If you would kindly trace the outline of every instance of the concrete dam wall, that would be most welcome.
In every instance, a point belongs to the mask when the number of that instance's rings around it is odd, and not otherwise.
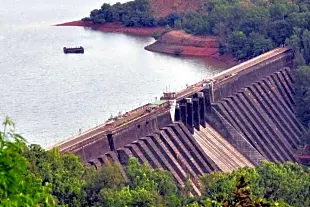
[[[271,161],[297,161],[294,154],[301,142],[300,137],[304,129],[295,116],[293,106],[293,95],[291,70],[288,67],[283,69],[256,82],[242,89],[236,93],[226,98],[220,100],[212,105],[213,113],[220,115],[244,137],[263,157]]]
[[[294,77],[291,69],[293,53],[287,48],[278,48],[229,69],[209,79],[204,80],[176,93],[165,93],[161,100],[155,103],[145,105],[98,127],[82,134],[74,139],[68,140],[55,146],[60,148],[62,152],[72,152],[78,154],[87,163],[96,167],[112,161],[126,165],[130,157],[136,157],[141,163],[145,163],[154,168],[169,170],[180,185],[184,185],[187,178],[191,180],[194,194],[200,195],[200,185],[197,176],[214,171],[228,172],[241,167],[252,167],[264,160],[280,162],[289,161],[298,161],[294,153],[301,143],[300,136],[304,130],[294,112],[294,103],[293,92]]]
[[[92,165],[97,167],[108,162],[118,162],[123,165],[127,164],[129,157],[136,157],[141,163],[145,163],[154,168],[158,168],[167,170],[171,172],[178,184],[184,185],[188,177],[192,180],[193,189],[195,194],[200,195],[199,186],[194,180],[200,175],[211,172],[215,170],[220,170],[213,160],[208,157],[189,131],[184,125],[184,123],[177,123],[171,124],[148,136],[139,138],[139,139],[116,150],[103,154],[97,158],[87,161]]]

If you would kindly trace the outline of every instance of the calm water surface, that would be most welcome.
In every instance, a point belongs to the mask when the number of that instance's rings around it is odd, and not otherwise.
[[[219,64],[200,59],[188,58],[179,58],[145,51],[143,47],[155,41],[151,38],[130,36],[122,34],[104,33],[77,27],[55,27],[50,25],[78,19],[88,14],[93,8],[99,8],[103,1],[97,0],[84,1],[80,0],[71,1],[55,0],[51,1],[43,0],[0,0],[0,85],[1,91],[0,114],[1,121],[7,115],[11,116],[17,125],[17,130],[31,143],[38,143],[44,146],[49,146],[63,139],[78,133],[79,129],[85,130],[104,122],[111,114],[116,115],[119,111],[124,112],[152,101],[157,97],[167,88],[171,90],[179,90],[185,88],[185,84],[191,84],[222,70],[224,66]],[[65,46],[81,46],[85,47],[85,54],[67,55],[63,54],[61,49]],[[116,3],[112,0],[104,2],[111,3]]]

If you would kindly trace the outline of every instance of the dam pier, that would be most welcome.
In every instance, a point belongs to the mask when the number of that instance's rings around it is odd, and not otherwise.
[[[73,139],[67,140],[55,145],[63,153],[72,152],[80,156],[87,163],[96,167],[112,162],[118,162],[122,165],[126,165],[130,157],[136,157],[141,163],[145,163],[154,168],[161,168],[171,172],[178,184],[183,185],[189,177],[192,182],[193,193],[200,195],[198,176],[215,171],[228,172],[241,167],[254,167],[264,160],[276,162],[298,161],[295,154],[296,150],[301,144],[301,135],[305,130],[294,113],[294,75],[292,69],[293,52],[285,47],[280,47],[224,71],[210,78],[205,79],[178,92],[166,92],[159,101],[142,106],[121,116],[117,117],[113,120],[81,134]]]

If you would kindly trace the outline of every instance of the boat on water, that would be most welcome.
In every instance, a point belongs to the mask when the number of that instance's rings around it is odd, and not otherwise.
[[[84,53],[84,49],[81,45],[80,47],[76,47],[70,48],[64,47],[63,50],[64,53]]]

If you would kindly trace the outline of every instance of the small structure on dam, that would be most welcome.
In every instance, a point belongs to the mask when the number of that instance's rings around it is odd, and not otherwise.
[[[103,125],[88,131],[75,138],[56,145],[63,152],[73,152],[78,155],[87,163],[96,167],[112,161],[125,165],[130,157],[135,157],[141,162],[146,163],[152,167],[169,170],[180,185],[184,185],[188,176],[191,180],[194,194],[200,195],[200,186],[197,180],[198,176],[215,170],[219,171],[228,172],[241,167],[252,167],[264,160],[279,162],[290,161],[299,161],[294,152],[301,143],[300,137],[304,129],[294,113],[293,105],[294,105],[293,91],[294,77],[291,69],[293,52],[287,48],[278,48],[222,72],[209,79],[203,80],[177,93],[164,93],[161,101],[140,107],[130,112],[125,116],[109,124]]]

